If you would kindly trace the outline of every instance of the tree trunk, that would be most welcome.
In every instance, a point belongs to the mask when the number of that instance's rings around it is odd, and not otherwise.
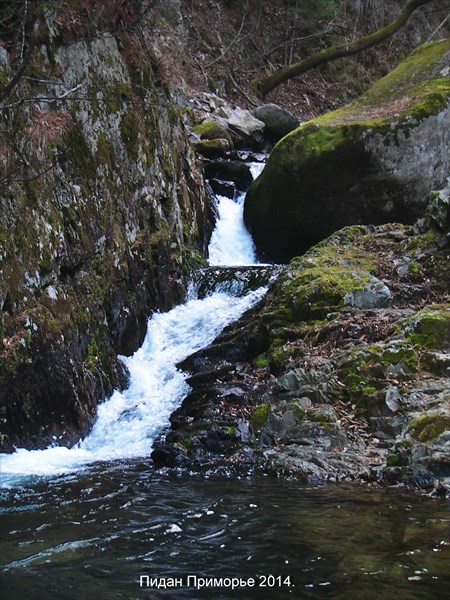
[[[351,43],[333,46],[323,50],[298,62],[276,71],[271,75],[256,83],[256,88],[261,97],[265,97],[269,92],[282,83],[308,70],[337,59],[355,54],[367,49],[377,44],[391,36],[403,26],[414,11],[420,7],[433,1],[434,0],[409,0],[409,1],[397,18],[381,29],[360,38]]]

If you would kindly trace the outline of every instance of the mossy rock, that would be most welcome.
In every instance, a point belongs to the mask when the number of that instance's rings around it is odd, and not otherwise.
[[[413,223],[424,211],[430,192],[444,181],[449,169],[447,126],[450,110],[450,80],[445,75],[450,55],[450,39],[423,45],[409,56],[390,74],[378,82],[361,98],[350,105],[318,117],[302,125],[284,138],[275,146],[260,177],[253,183],[246,197],[244,216],[260,254],[266,258],[282,262],[304,251],[333,232],[349,224],[380,224],[390,222]]]
[[[224,138],[217,138],[219,139],[207,140],[202,140],[196,143],[195,144],[195,148],[198,153],[207,158],[217,158],[225,155],[232,147],[228,140]]]
[[[440,413],[432,413],[425,413],[414,419],[413,419],[409,425],[408,430],[411,435],[419,441],[424,443],[431,442],[441,435],[445,431],[450,431],[450,417],[448,414]]]
[[[366,229],[361,227],[349,227],[337,233],[310,249],[304,256],[293,259],[281,275],[273,290],[274,299],[269,307],[272,312],[267,311],[265,318],[271,313],[271,327],[273,328],[278,316],[279,325],[289,323],[294,324],[300,321],[319,321],[324,319],[328,313],[341,309],[345,303],[345,297],[350,293],[366,289],[377,270],[373,257],[361,247],[360,243],[367,234]]]
[[[231,149],[233,145],[232,139],[228,130],[224,125],[215,120],[209,120],[193,127],[193,132],[200,137],[201,140],[221,140],[226,139]]]
[[[407,339],[415,346],[425,349],[446,350],[450,348],[450,305],[432,305],[420,311],[408,319],[403,323],[402,327],[407,333]]]
[[[250,424],[254,432],[258,432],[266,425],[270,409],[270,405],[269,402],[264,402],[264,403],[255,408],[250,418]]]

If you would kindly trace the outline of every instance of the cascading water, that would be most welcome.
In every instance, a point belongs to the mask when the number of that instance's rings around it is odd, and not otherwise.
[[[256,263],[255,248],[251,237],[246,230],[242,217],[245,194],[241,194],[234,200],[228,198],[223,196],[218,196],[218,217],[216,226],[211,237],[209,248],[209,264],[213,266],[239,266],[252,265]]]
[[[166,313],[156,313],[149,320],[147,334],[142,346],[132,357],[122,358],[130,374],[129,388],[121,392],[115,391],[112,396],[98,407],[97,419],[92,431],[87,437],[70,449],[56,445],[43,450],[17,449],[12,455],[1,455],[2,485],[13,484],[21,475],[53,475],[73,471],[93,462],[147,456],[157,433],[166,424],[171,413],[181,402],[190,389],[186,381],[188,374],[181,372],[176,365],[185,358],[212,342],[224,327],[238,318],[264,295],[266,289],[262,287],[237,298],[231,292],[215,291],[201,299],[195,298],[193,289],[185,303]],[[218,220],[210,242],[210,264],[223,266],[250,265],[257,263],[252,239],[243,223],[243,194],[234,201],[224,197],[218,197]]]

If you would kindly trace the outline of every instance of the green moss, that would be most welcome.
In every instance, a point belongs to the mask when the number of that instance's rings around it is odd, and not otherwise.
[[[426,308],[417,313],[405,321],[401,327],[404,330],[408,331],[407,339],[412,344],[420,348],[443,350],[450,347],[450,307],[446,305],[435,305]]]
[[[450,80],[442,76],[440,72],[445,65],[445,55],[450,49],[450,40],[443,40],[422,45],[403,60],[391,73],[374,83],[367,92],[352,104],[317,117],[310,122],[319,126],[358,123],[366,127],[381,128],[390,122],[392,116],[401,121],[407,116],[419,120],[437,112],[446,106],[450,93]],[[396,101],[401,99],[402,103],[397,108]]]
[[[114,148],[112,142],[104,131],[100,131],[98,135],[97,148],[97,153],[96,157],[99,163],[101,163],[106,166],[109,172],[112,172],[116,161]]]
[[[378,105],[389,99],[394,99],[405,96],[405,91],[415,91],[423,82],[432,80],[436,77],[439,79],[440,70],[446,65],[443,61],[446,53],[450,50],[450,40],[446,39],[435,42],[424,44],[407,56],[396,68],[396,69],[374,84],[360,102],[367,105]],[[417,96],[410,99],[413,105],[417,100]],[[442,62],[440,67],[434,65],[439,65],[440,61]],[[427,93],[426,89],[422,92]]]
[[[96,168],[97,162],[93,156],[90,148],[87,143],[81,127],[75,126],[63,135],[63,140],[67,153],[67,157],[71,164],[71,169],[79,176],[76,180],[80,186],[84,195],[89,196],[94,186],[96,175]]]
[[[401,456],[397,454],[392,454],[387,456],[386,462],[386,466],[389,467],[396,467],[401,465]]]
[[[108,112],[113,113],[119,111],[122,106],[124,102],[129,102],[131,95],[131,88],[127,83],[123,82],[116,82],[115,84],[106,88],[105,93],[105,98],[106,108]]]
[[[139,124],[133,110],[129,109],[122,118],[120,124],[120,129],[122,140],[131,158],[137,159],[139,154]]]
[[[419,358],[415,350],[410,346],[405,344],[396,346],[373,345],[362,349],[358,348],[351,350],[342,361],[338,371],[339,379],[344,385],[344,389],[337,388],[335,392],[344,400],[355,402],[359,409],[364,411],[377,404],[384,401],[386,386],[386,382],[394,376],[397,382],[410,380],[412,375],[418,370]]]
[[[329,426],[336,422],[336,415],[334,411],[331,406],[326,405],[313,408],[308,410],[307,415],[308,420],[323,426]]]
[[[344,400],[346,396],[356,403],[358,407],[364,409],[378,401],[380,392],[383,388],[384,384],[384,371],[375,363],[361,363],[341,372],[340,378],[345,386]]]
[[[225,427],[224,432],[227,436],[232,438],[236,437],[238,430],[239,429],[235,426],[227,426],[229,427]]]
[[[190,438],[186,438],[184,439],[183,439],[179,442],[181,446],[183,446],[188,451],[192,444],[192,439]]]
[[[222,139],[207,140],[203,140],[195,144],[195,148],[197,152],[203,156],[208,158],[212,158],[222,156],[231,149],[231,146],[227,140],[220,138]]]
[[[387,366],[392,365],[396,366],[400,365],[409,372],[415,371],[417,366],[417,355],[414,349],[406,345],[401,347],[384,349],[380,354],[377,354],[380,363]]]
[[[262,427],[266,426],[268,415],[270,410],[270,406],[269,402],[265,402],[254,409],[254,410],[250,418],[250,424],[254,431],[260,431]]]
[[[332,307],[337,308],[343,306],[345,295],[351,291],[364,289],[370,277],[368,273],[356,273],[349,269],[338,267],[312,267],[302,272],[291,282],[283,290],[287,303],[292,309],[296,317],[300,319],[320,319],[325,317]]]
[[[285,340],[280,338],[276,338],[273,342],[268,352],[269,356],[269,363],[270,369],[272,373],[278,373],[285,367],[289,360],[295,354],[295,349],[285,344]]]
[[[261,368],[268,367],[269,365],[269,358],[266,353],[258,355],[256,358],[254,358],[252,362],[253,366],[257,368]]]
[[[432,441],[444,432],[450,430],[450,416],[440,413],[426,413],[420,416],[410,422],[408,429],[412,436],[424,443]]]
[[[298,402],[294,401],[293,402],[295,413],[295,417],[298,423],[302,422],[305,418],[306,414],[305,410],[300,406]]]
[[[420,98],[408,112],[404,112],[404,116],[408,116],[408,118],[413,118],[419,121],[431,115],[436,114],[447,106],[449,102],[450,92],[450,78],[441,78],[423,83],[410,91]]]
[[[99,358],[99,351],[95,334],[89,341],[86,357],[86,363],[89,370],[94,374]]]
[[[214,120],[210,120],[202,123],[193,127],[193,132],[197,135],[204,140],[211,140],[226,139],[231,147],[233,147],[233,143],[227,128],[222,125],[218,122]]]
[[[414,261],[410,263],[409,268],[409,269],[412,274],[416,274],[416,275],[420,273],[420,268],[417,262]]]

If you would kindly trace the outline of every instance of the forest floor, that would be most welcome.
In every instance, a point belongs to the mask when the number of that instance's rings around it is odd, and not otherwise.
[[[189,96],[199,92],[213,92],[232,103],[249,109],[261,103],[251,83],[273,70],[299,60],[330,45],[352,40],[380,27],[398,14],[398,3],[391,0],[374,4],[383,8],[372,9],[365,14],[358,14],[348,9],[338,12],[333,9],[335,3],[326,2],[306,3],[263,0],[259,2],[195,0],[182,3],[185,36],[184,45],[168,44],[162,60],[170,81],[175,85],[181,85]],[[365,91],[373,81],[385,75],[410,51],[421,43],[449,34],[450,26],[449,20],[442,26],[449,11],[438,2],[418,10],[399,32],[382,44],[354,57],[340,60],[305,73],[275,89],[263,101],[273,102],[288,110],[303,121],[334,109],[350,101]],[[323,6],[321,10],[313,10],[307,6]]]

